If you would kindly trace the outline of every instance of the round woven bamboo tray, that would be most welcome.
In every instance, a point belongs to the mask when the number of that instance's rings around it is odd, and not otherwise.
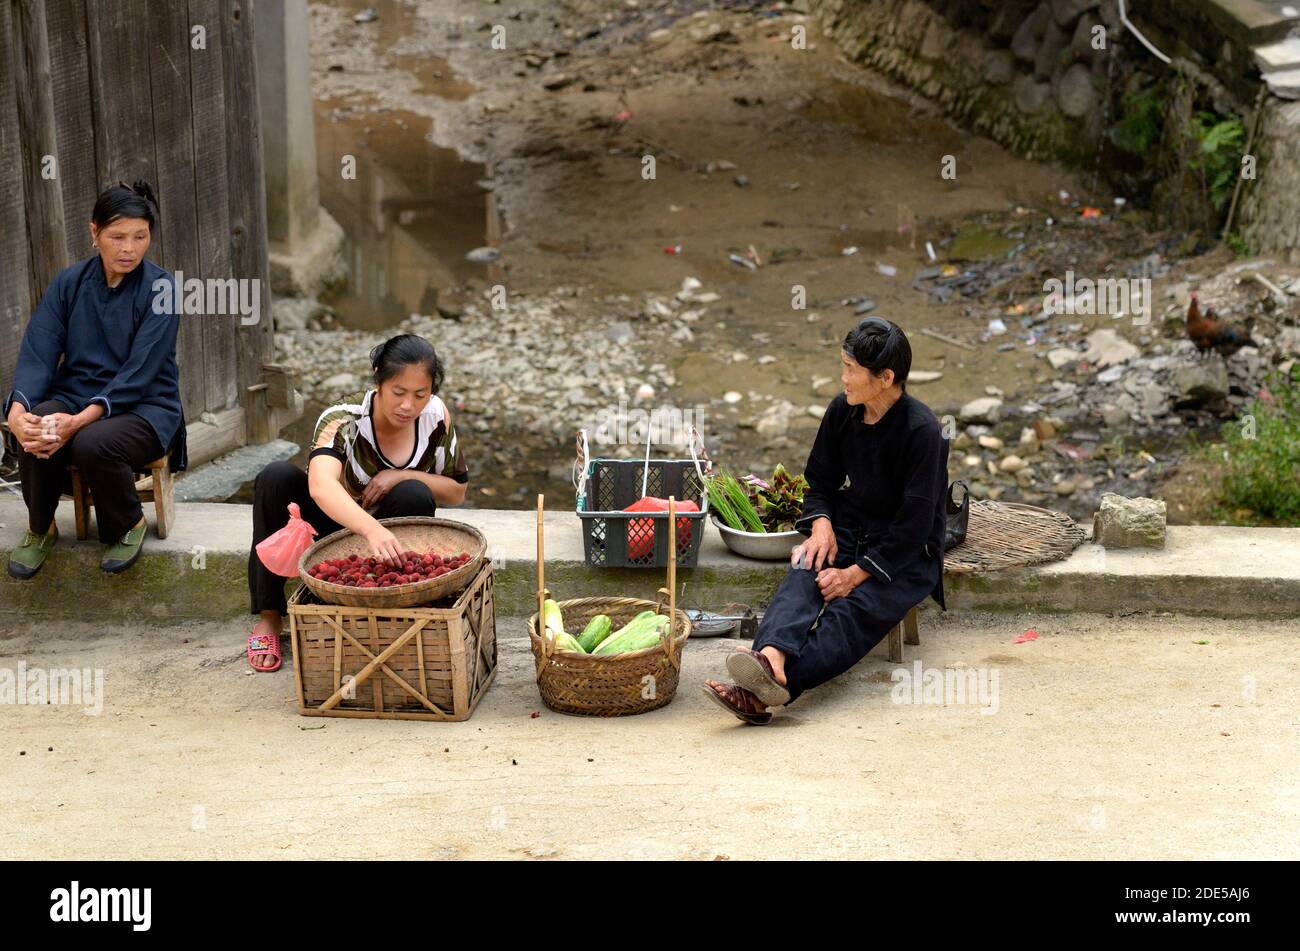
[[[467,552],[472,557],[465,565],[437,578],[384,588],[358,588],[320,580],[309,575],[306,568],[321,561],[355,554],[365,558],[373,553],[364,537],[344,529],[320,539],[301,555],[298,567],[303,583],[324,602],[343,606],[385,608],[418,606],[458,593],[474,579],[482,563],[486,549],[486,539],[478,530],[466,524],[446,519],[420,516],[378,520],[396,536],[403,551]]]
[[[971,503],[967,535],[963,544],[944,553],[944,570],[949,573],[971,573],[1025,566],[1058,560],[1067,556],[1086,539],[1086,532],[1074,520],[1064,513],[1019,503],[978,500]]]
[[[608,717],[641,714],[671,703],[678,687],[682,652],[692,626],[684,610],[674,610],[671,642],[666,630],[658,645],[639,651],[608,655],[588,655],[554,650],[552,640],[539,635],[539,617],[535,613],[528,621],[530,642],[537,665],[537,682],[542,698],[550,709],[573,715]],[[579,632],[597,614],[609,614],[615,631],[645,609],[668,613],[663,603],[627,598],[595,597],[558,602],[566,631]]]

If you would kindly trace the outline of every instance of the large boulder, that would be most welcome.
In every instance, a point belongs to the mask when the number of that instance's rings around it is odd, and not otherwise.
[[[1050,83],[1036,81],[1032,75],[1024,74],[1016,79],[1013,86],[1014,102],[1021,112],[1032,114],[1039,112],[1050,100],[1051,92]]]
[[[1162,500],[1141,497],[1129,499],[1114,493],[1105,493],[1102,497],[1100,507],[1094,518],[1093,541],[1107,548],[1124,548],[1141,547],[1164,548],[1166,535],[1166,503]]]
[[[1073,118],[1081,118],[1088,115],[1095,107],[1098,97],[1092,81],[1090,68],[1081,63],[1075,63],[1062,76],[1057,92],[1057,99],[1059,107],[1064,114]]]
[[[1099,6],[1100,0],[1050,0],[1051,12],[1056,23],[1062,26],[1069,26],[1084,12]]]
[[[1034,60],[1034,72],[1037,79],[1046,80],[1058,73],[1063,63],[1063,55],[1071,43],[1072,31],[1064,29],[1053,20],[1049,20]]]
[[[1038,5],[1036,0],[1004,0],[993,13],[988,30],[989,37],[1000,43],[1006,43],[1013,39],[1017,31]]]
[[[1035,61],[1041,40],[1051,17],[1050,4],[1045,0],[1022,21],[1012,37],[1011,48],[1016,57],[1031,64]]]
[[[1088,63],[1092,63],[1097,57],[1100,51],[1094,47],[1094,29],[1101,24],[1092,14],[1085,14],[1078,21],[1075,27],[1071,43],[1071,50],[1074,55]],[[1109,47],[1109,38],[1107,34],[1106,41]]]
[[[1198,405],[1226,397],[1229,391],[1229,380],[1226,364],[1216,352],[1204,357],[1193,357],[1176,365],[1170,376],[1172,390],[1179,405]]]
[[[1003,49],[991,50],[986,54],[982,74],[985,81],[991,85],[1004,85],[1010,83],[1014,78],[1016,73],[1014,60],[1010,52]]]

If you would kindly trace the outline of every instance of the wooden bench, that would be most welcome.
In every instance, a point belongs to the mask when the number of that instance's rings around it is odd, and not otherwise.
[[[174,519],[174,481],[168,457],[164,456],[149,463],[137,474],[143,476],[134,485],[142,505],[153,501],[156,515],[155,528],[158,538],[166,539]],[[90,490],[83,482],[78,467],[69,464],[68,468],[72,481],[72,492],[77,539],[82,540],[88,539],[90,510],[94,503]]]
[[[903,661],[904,643],[911,645],[919,645],[919,631],[917,607],[913,606],[907,613],[902,621],[889,631],[887,636],[888,644],[888,659],[890,663],[901,664]]]

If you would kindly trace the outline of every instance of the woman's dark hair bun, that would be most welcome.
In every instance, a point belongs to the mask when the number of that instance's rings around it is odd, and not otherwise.
[[[92,210],[91,219],[97,228],[102,228],[114,221],[122,218],[146,220],[152,230],[156,228],[160,214],[157,199],[152,186],[148,181],[140,179],[131,185],[121,181],[104,190],[98,197]]]
[[[143,198],[151,204],[156,214],[159,212],[159,206],[157,198],[151,185],[147,180],[141,179],[137,179],[131,186],[131,190]]]

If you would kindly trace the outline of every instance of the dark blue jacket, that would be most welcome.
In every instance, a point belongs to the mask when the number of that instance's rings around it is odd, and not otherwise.
[[[164,449],[170,453],[173,471],[182,471],[187,465],[184,421],[175,353],[180,320],[170,303],[176,300],[174,280],[169,273],[146,259],[113,288],[108,287],[98,254],[61,271],[53,280],[28,323],[19,352],[12,389],[2,408],[6,418],[13,400],[19,400],[28,410],[45,399],[58,399],[76,414],[95,401],[105,408],[105,418],[128,412],[136,413],[150,423]],[[161,279],[173,284],[170,292],[159,296],[153,286]],[[169,305],[155,312],[155,299]]]

